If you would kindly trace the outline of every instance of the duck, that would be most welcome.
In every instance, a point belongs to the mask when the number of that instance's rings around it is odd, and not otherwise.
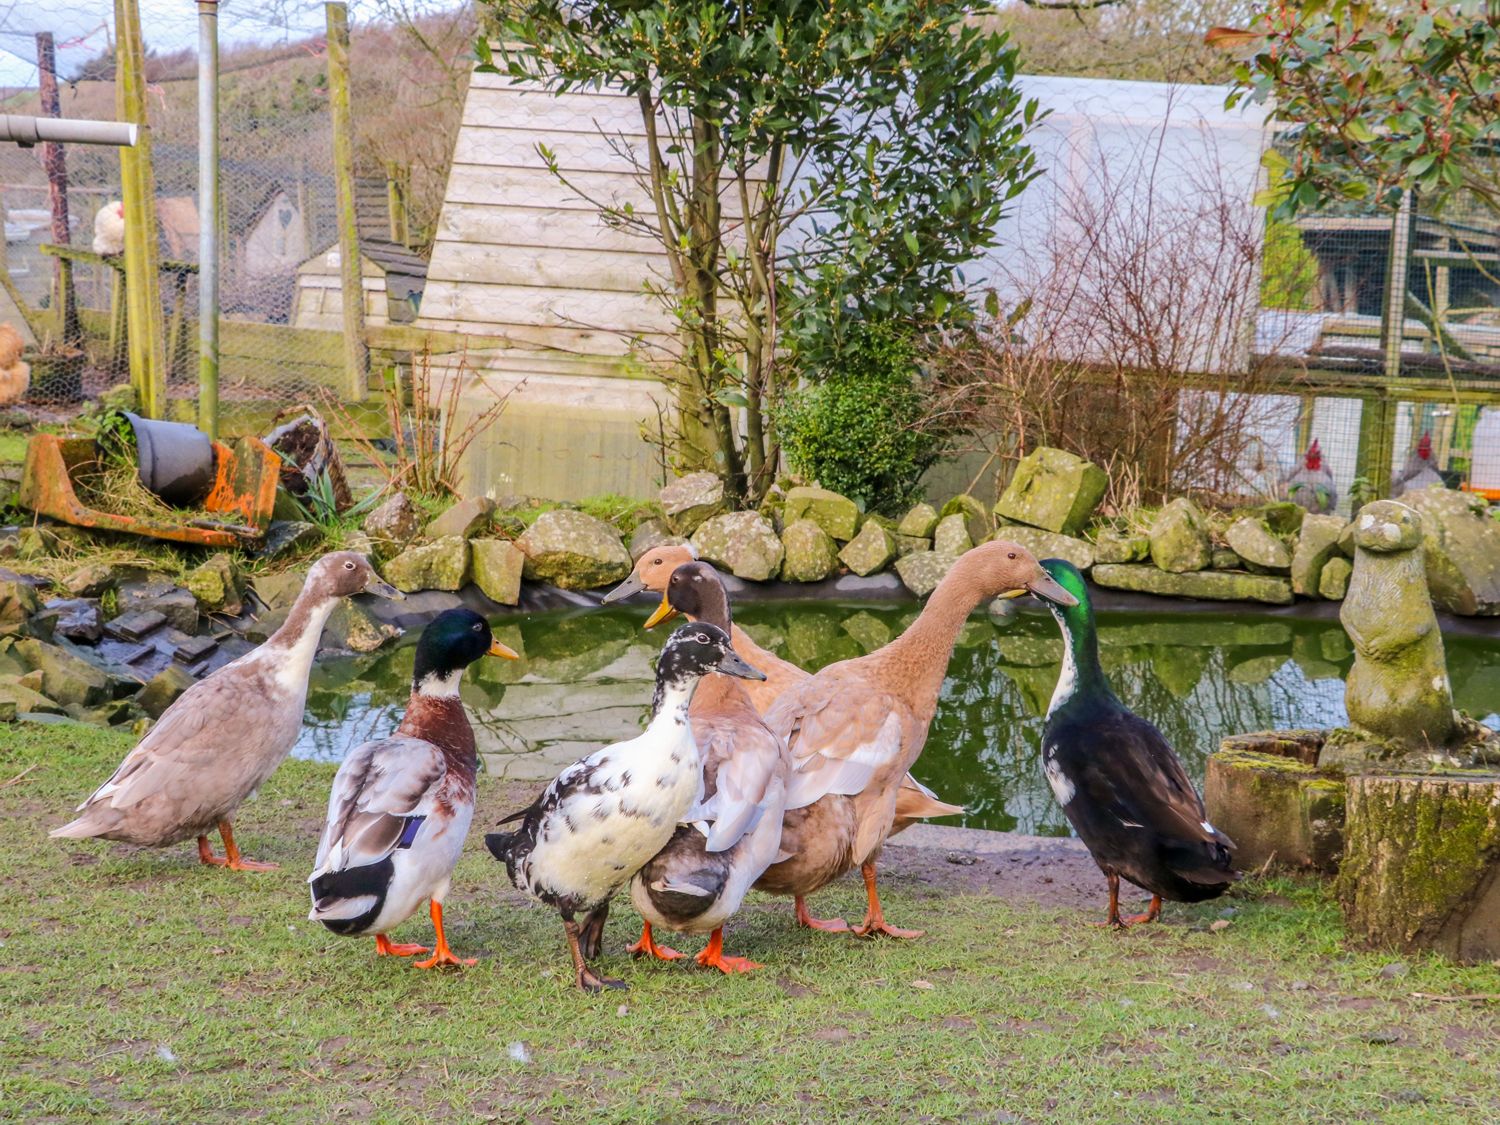
[[[458,693],[464,670],[485,654],[514,660],[519,654],[495,639],[486,618],[465,607],[440,612],[424,629],[416,649],[411,693],[402,721],[391,736],[362,743],[348,754],[333,780],[326,820],[309,883],[312,905],[308,917],[340,936],[374,935],[377,955],[408,957],[431,952],[430,959],[412,962],[419,968],[474,965],[475,959],[459,959],[448,946],[443,923],[443,903],[474,812],[477,757],[474,733]],[[411,917],[425,899],[435,932],[434,947],[390,941],[388,931]]]
[[[355,552],[333,552],[314,563],[285,621],[263,644],[184,690],[106,781],[78,807],[79,817],[49,833],[54,838],[104,838],[158,849],[196,837],[200,863],[236,871],[269,871],[278,865],[245,859],[233,839],[232,818],[243,802],[253,795],[289,753],[300,731],[310,671],[325,622],[343,598],[362,592],[400,601],[405,596],[380,578],[366,557]],[[225,855],[215,855],[207,833],[217,829]]]
[[[1108,915],[1104,924],[1117,929],[1159,919],[1163,901],[1198,902],[1221,896],[1242,875],[1234,868],[1234,843],[1208,821],[1204,804],[1171,746],[1155,726],[1128,710],[1113,693],[1101,666],[1093,612],[1083,577],[1073,563],[1049,558],[1041,565],[1072,597],[1072,603],[1051,602],[1048,607],[1059,624],[1065,643],[1064,662],[1045,719],[1042,744],[1043,771],[1060,807],[1108,881]],[[1153,895],[1146,913],[1122,919],[1118,905],[1121,877]]]
[[[752,884],[779,856],[787,782],[792,766],[783,741],[771,733],[750,700],[742,679],[712,673],[700,683],[688,708],[692,732],[703,759],[703,796],[687,813],[667,844],[640,869],[630,883],[630,899],[644,920],[641,938],[628,951],[672,962],[684,954],[655,942],[653,928],[708,935],[708,942],[695,958],[697,964],[727,973],[751,972],[762,965],[723,953],[723,926],[739,909]],[[706,622],[731,635],[729,599],[717,571],[705,562],[688,562],[673,570],[663,600],[691,623]],[[650,625],[665,616],[659,609]]]
[[[687,715],[696,686],[711,671],[756,681],[763,676],[734,653],[728,634],[712,624],[700,622],[686,624],[671,635],[658,661],[650,722],[639,737],[607,746],[565,768],[531,805],[501,820],[497,826],[519,822],[515,830],[486,834],[485,844],[519,890],[560,913],[578,988],[591,993],[627,987],[624,981],[601,976],[585,963],[599,953],[610,898],[670,841],[689,808],[702,798],[702,758]]]
[[[674,609],[665,595],[668,582],[678,567],[694,562],[697,556],[690,546],[664,545],[642,554],[628,579],[602,597],[602,604],[609,604],[644,590],[663,594],[663,600],[647,623],[648,628],[671,617]],[[779,696],[793,686],[809,680],[812,674],[758,645],[739,625],[731,625],[730,632],[736,652],[767,677],[764,681],[744,684],[744,689],[756,709],[763,717]],[[897,808],[888,837],[896,835],[921,819],[963,814],[965,807],[945,801],[909,773],[901,781],[897,794]],[[787,832],[796,842],[817,846],[816,842],[838,834],[834,826],[823,823],[832,810],[826,805],[816,811],[792,810],[786,821]],[[827,924],[811,915],[802,896],[793,894],[794,915],[799,925],[810,928],[840,930],[847,927],[835,921]]]
[[[1313,514],[1329,514],[1336,509],[1339,499],[1335,480],[1331,471],[1323,462],[1323,455],[1318,441],[1314,439],[1306,450],[1301,464],[1283,477],[1281,484],[1281,493],[1287,499]]]
[[[784,820],[782,847],[791,857],[771,866],[756,886],[774,893],[805,897],[853,868],[860,868],[868,898],[864,921],[852,929],[841,919],[803,921],[817,929],[852,932],[857,937],[919,938],[923,931],[898,928],[886,921],[878,893],[876,860],[894,822],[900,783],[923,749],[957,636],[974,607],[995,597],[1018,597],[1028,593],[1069,606],[1074,600],[1022,545],[1003,540],[991,540],[964,553],[955,560],[910,628],[874,653],[829,665],[782,695],[765,716],[770,731],[785,738],[796,768],[788,792],[787,807],[820,809],[800,825],[790,812]]]

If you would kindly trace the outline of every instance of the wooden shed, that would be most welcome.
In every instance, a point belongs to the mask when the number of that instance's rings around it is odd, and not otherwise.
[[[406,247],[391,241],[360,237],[361,270],[366,322],[368,326],[411,323],[417,319],[427,274],[427,262]],[[291,323],[296,327],[342,331],[342,295],[339,247],[335,244],[298,265]]]

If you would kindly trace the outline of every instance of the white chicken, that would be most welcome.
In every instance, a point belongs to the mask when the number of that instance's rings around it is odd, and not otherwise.
[[[24,342],[18,331],[9,323],[0,323],[0,406],[11,404],[21,399],[29,387],[29,365],[20,358],[24,347]]]
[[[94,220],[94,232],[92,247],[94,253],[108,257],[124,253],[126,226],[122,201],[116,200],[106,203],[96,214]]]
[[[1405,466],[1392,475],[1390,495],[1395,499],[1409,492],[1421,490],[1432,486],[1447,487],[1433,459],[1432,442],[1430,432],[1424,432],[1409,456]]]
[[[1319,442],[1315,439],[1308,448],[1303,458],[1303,463],[1284,477],[1282,481],[1282,496],[1314,514],[1326,514],[1335,510],[1338,500],[1337,488],[1332,473],[1323,463]]]

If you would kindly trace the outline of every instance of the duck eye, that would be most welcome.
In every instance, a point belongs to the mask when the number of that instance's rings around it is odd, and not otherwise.
[[[1013,560],[1018,556],[1013,552],[1008,552],[1007,557],[1008,559]]]
[[[706,644],[710,643],[710,639],[708,635],[703,633],[697,634],[696,640],[700,643]]]
[[[471,626],[472,631],[477,632],[481,631],[481,626],[479,623],[475,623],[475,624]]]
[[[356,563],[351,560],[347,561],[343,564],[345,569],[349,571],[352,571],[356,569]]]

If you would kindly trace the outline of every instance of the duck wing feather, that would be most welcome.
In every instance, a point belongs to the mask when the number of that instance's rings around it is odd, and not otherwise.
[[[789,771],[790,764],[781,741],[761,721],[741,722],[729,719],[693,719],[694,734],[704,758],[717,761],[713,794],[695,805],[685,820],[709,823],[705,851],[712,853],[728,850],[757,825],[773,804],[780,802],[780,788],[772,785],[773,779]]]
[[[902,761],[914,725],[903,702],[864,678],[821,674],[783,695],[765,718],[772,732],[784,736],[796,770],[788,784],[787,809],[801,808],[828,794],[854,795],[864,792],[876,777]]]
[[[425,818],[437,811],[434,795],[448,772],[445,757],[436,746],[416,738],[398,736],[364,743],[350,753],[336,775],[330,796],[326,824],[309,884],[327,874],[380,862],[402,846],[410,847]]]

